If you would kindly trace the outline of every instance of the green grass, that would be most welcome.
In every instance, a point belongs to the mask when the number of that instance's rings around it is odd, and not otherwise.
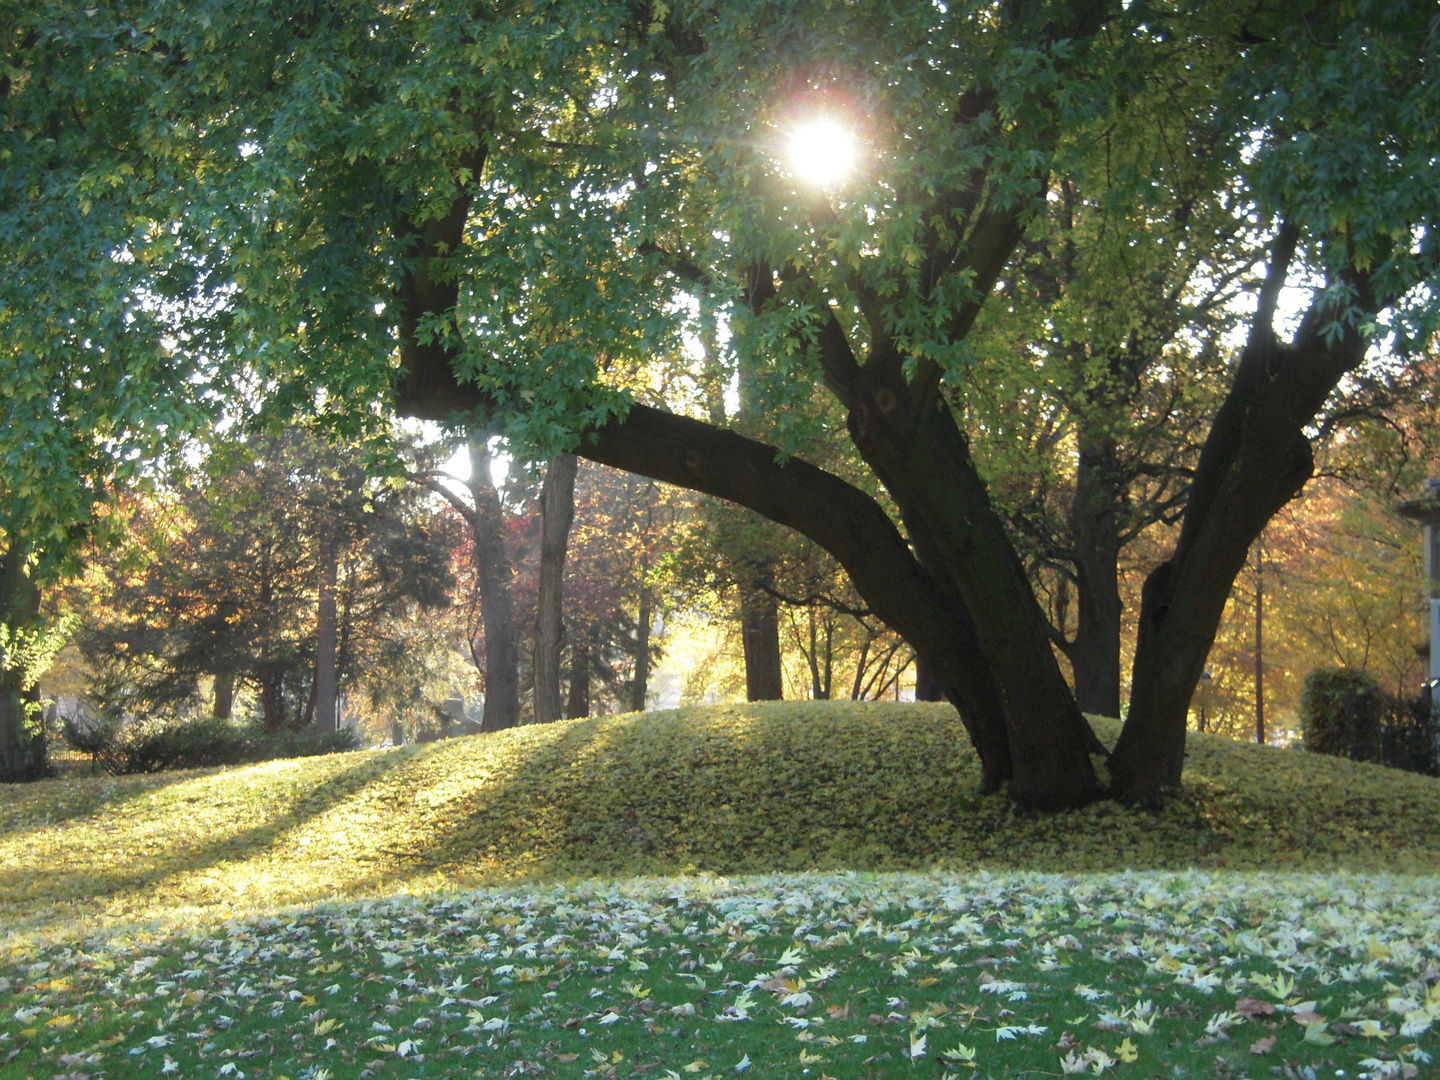
[[[305,1078],[550,1076],[811,1077],[1089,1075],[1325,1078],[1429,1074],[1440,1001],[1440,782],[1331,759],[1192,736],[1184,793],[1159,815],[1100,805],[1075,814],[1033,818],[978,793],[978,771],[952,713],[938,706],[803,704],[699,709],[562,724],[409,749],[149,777],[70,779],[0,791],[0,1076]]]

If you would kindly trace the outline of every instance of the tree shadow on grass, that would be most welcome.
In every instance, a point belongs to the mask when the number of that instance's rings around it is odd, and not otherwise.
[[[908,709],[885,710],[884,725],[855,711],[796,720],[794,708],[754,705],[717,711],[713,720],[663,714],[577,721],[554,730],[553,737],[509,758],[510,768],[465,795],[450,811],[451,826],[419,843],[391,873],[397,878],[424,868],[514,880],[562,875],[607,875],[919,868],[933,863],[936,850],[947,848],[980,797],[980,775],[958,720]],[[826,725],[825,737],[816,739],[813,724]]]
[[[58,776],[27,783],[0,785],[0,838],[18,835],[111,812],[116,808],[154,794],[174,785],[202,779],[223,771],[225,766],[144,774],[117,776],[102,773],[85,777]]]
[[[159,858],[148,848],[139,861],[116,865],[98,864],[93,860],[81,865],[65,860],[63,851],[57,851],[55,859],[36,869],[11,870],[0,878],[0,908],[36,903],[60,904],[92,901],[129,893],[140,899],[179,874],[191,874],[232,861],[242,862],[273,847],[285,835],[383,780],[387,774],[402,766],[413,754],[402,752],[365,756],[303,792],[296,791],[289,807],[266,821],[239,831],[174,842],[173,831],[167,830],[158,838],[165,844]]]

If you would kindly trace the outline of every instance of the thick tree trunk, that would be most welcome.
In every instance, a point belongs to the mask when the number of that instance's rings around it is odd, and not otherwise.
[[[0,782],[19,782],[39,779],[49,774],[43,727],[35,722],[33,706],[38,705],[38,694],[24,684],[25,674],[17,658],[0,655]],[[27,551],[23,545],[12,542],[0,558],[0,622],[12,632],[33,627],[40,610],[40,592],[26,569]]]
[[[233,709],[233,702],[235,683],[234,673],[226,672],[214,674],[212,716],[217,719],[230,719]]]
[[[870,386],[861,368],[852,366],[846,397],[853,401],[849,421],[853,441],[897,502],[918,555],[938,579],[950,581],[962,607],[970,616],[983,662],[998,688],[1012,763],[1010,788],[1018,802],[1046,810],[1082,805],[1101,795],[1088,755],[1103,749],[1083,718],[1051,648],[1049,632],[1023,566],[993,508],[949,407],[938,401],[926,404],[923,387],[918,402],[907,384],[897,379],[890,385]]]
[[[560,667],[563,626],[563,577],[569,535],[574,515],[574,491],[578,460],[574,454],[564,454],[551,461],[546,471],[541,500],[542,523],[535,640],[533,709],[535,723],[551,722],[561,718]]]
[[[1151,572],[1143,588],[1128,718],[1109,766],[1117,792],[1138,803],[1155,803],[1180,784],[1189,707],[1234,582],[1248,560],[1250,548],[1269,519],[1298,493],[1313,471],[1312,448],[1304,432],[1340,379],[1362,361],[1368,341],[1351,327],[1332,333],[1333,312],[1316,301],[1290,345],[1279,343],[1271,327],[1277,300],[1299,233],[1287,226],[1281,229],[1249,340],[1242,353],[1231,390],[1219,411],[1201,453],[1176,548],[1171,558]],[[1364,279],[1354,279],[1358,308],[1373,313],[1383,306]]]
[[[584,643],[577,643],[572,646],[571,659],[571,670],[566,711],[566,718],[571,719],[579,719],[588,717],[590,710],[590,651]]]
[[[944,696],[943,689],[937,676],[930,664],[917,655],[916,662],[916,687],[915,696],[917,701],[933,702],[942,700]]]
[[[337,637],[337,605],[338,549],[332,537],[327,536],[322,540],[321,565],[317,611],[316,661],[314,681],[314,725],[318,731],[326,733],[334,732],[337,727],[337,709],[336,663],[338,642]]]
[[[1119,587],[1119,530],[1116,512],[1121,497],[1112,480],[1116,472],[1115,448],[1112,442],[1097,447],[1081,446],[1071,516],[1071,530],[1076,554],[1078,626],[1074,637],[1065,650],[1072,667],[1075,699],[1082,712],[1110,717],[1120,716],[1121,672],[1121,625],[1123,610]]]
[[[783,683],[779,637],[778,603],[774,597],[761,589],[753,587],[742,591],[741,610],[741,631],[746,674],[747,701],[779,700],[783,699]]]
[[[515,726],[519,720],[519,657],[514,625],[511,586],[512,573],[503,531],[503,510],[490,473],[490,455],[485,439],[477,434],[469,440],[471,475],[468,483],[474,504],[472,531],[475,565],[481,593],[481,617],[486,650],[485,683],[486,690],[482,722],[483,731],[493,731]]]

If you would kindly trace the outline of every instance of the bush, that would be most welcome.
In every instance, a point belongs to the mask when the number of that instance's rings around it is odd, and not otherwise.
[[[1440,735],[1432,710],[1429,693],[1408,700],[1389,698],[1390,705],[1382,729],[1383,760],[1385,764],[1397,768],[1428,775],[1440,775],[1440,756],[1437,752],[1437,739]]]
[[[109,720],[79,724],[67,719],[64,734],[71,747],[88,755],[111,775],[150,773],[174,769],[243,764],[282,758],[312,756],[361,748],[360,738],[351,728],[332,733],[292,730],[270,734],[259,728],[210,717],[144,719],[127,723]]]
[[[1362,761],[1379,762],[1382,757],[1381,721],[1386,709],[1386,696],[1370,674],[1352,669],[1316,669],[1307,676],[1300,708],[1305,747],[1308,751]]]
[[[1404,699],[1386,693],[1368,673],[1351,669],[1316,669],[1307,677],[1300,710],[1305,749],[1317,753],[1382,764],[1414,772],[1436,774],[1435,744],[1436,730],[1428,698]]]

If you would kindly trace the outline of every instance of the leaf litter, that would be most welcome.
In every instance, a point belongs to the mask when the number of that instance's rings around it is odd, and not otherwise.
[[[786,1077],[935,1076],[1068,1075],[1272,1075],[1292,1080],[1403,1080],[1429,1074],[1440,1036],[1440,880],[1430,877],[1205,872],[1062,875],[981,872],[966,874],[802,874],[730,879],[709,876],[574,882],[307,905],[275,914],[161,930],[114,930],[79,938],[10,937],[0,953],[0,1076],[81,1078],[175,1076],[232,1080],[467,1077]]]

